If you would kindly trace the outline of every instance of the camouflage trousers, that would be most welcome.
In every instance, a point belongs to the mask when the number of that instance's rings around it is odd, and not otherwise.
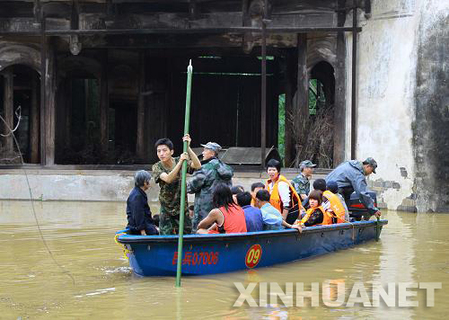
[[[159,228],[160,235],[173,235],[179,233],[179,215],[174,216],[169,214],[161,205],[160,215]],[[192,229],[192,222],[187,212],[184,219],[184,234],[190,234]]]

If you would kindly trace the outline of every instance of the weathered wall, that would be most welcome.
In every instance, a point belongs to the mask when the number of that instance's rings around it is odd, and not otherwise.
[[[370,185],[378,194],[378,200],[390,209],[417,211],[442,210],[442,197],[446,194],[447,200],[449,170],[448,166],[449,150],[448,146],[449,122],[447,71],[448,17],[449,6],[447,1],[421,0],[378,0],[372,2],[372,16],[368,19],[360,15],[361,25],[364,29],[359,35],[358,53],[357,96],[358,111],[357,120],[357,158],[362,160],[370,155],[378,161],[377,173],[370,177]],[[348,50],[347,66],[351,64],[352,37],[347,35]],[[351,96],[350,81],[348,81],[347,98],[347,110],[350,110]],[[347,157],[350,150],[350,137],[347,137],[346,151]],[[347,129],[350,125],[350,113],[347,112]],[[352,24],[350,16],[346,24]],[[350,67],[346,75],[350,79]],[[446,199],[446,211],[448,203]]]
[[[51,201],[126,201],[127,198],[134,185],[133,178],[134,171],[102,170],[61,170],[39,169],[26,169],[27,176],[23,169],[3,169],[0,173],[0,200],[30,200],[30,197],[27,180],[28,179],[34,200]],[[250,190],[251,184],[258,181],[263,182],[268,178],[266,172],[235,172],[233,180],[233,185],[242,185],[246,190]],[[158,202],[159,188],[152,179],[150,188],[147,192],[149,202]],[[282,173],[291,180],[298,174],[298,170],[291,170]],[[314,174],[315,179],[324,177],[327,172]],[[189,194],[189,201],[193,202],[194,196]]]
[[[359,36],[357,85],[358,111],[357,146],[356,150],[357,158],[362,160],[369,156],[374,157],[378,163],[377,174],[373,174],[370,178],[372,188],[377,191],[379,201],[387,204],[388,208],[395,209],[402,205],[409,207],[404,209],[413,210],[414,203],[403,199],[412,198],[414,167],[411,124],[413,118],[416,56],[415,36],[419,17],[415,1],[393,0],[373,1],[371,18],[366,20],[361,16],[361,25],[363,29]]]
[[[415,110],[416,118],[413,124],[414,139],[413,143],[416,172],[415,179],[415,187],[418,191],[416,203],[419,211],[428,211],[445,212],[449,211],[449,26],[449,1],[428,0],[423,3],[420,9],[422,15],[419,27],[418,56],[416,74],[417,83],[415,95]]]

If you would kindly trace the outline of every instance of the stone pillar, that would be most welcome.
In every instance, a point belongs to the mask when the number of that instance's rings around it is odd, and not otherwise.
[[[13,89],[13,71],[11,66],[3,72],[4,76],[4,119],[6,123],[1,123],[4,128],[4,134],[9,136],[4,138],[4,142],[5,154],[8,156],[12,156],[14,149],[14,140],[11,131],[14,127],[14,112]]]
[[[29,142],[30,162],[33,163],[39,163],[39,117],[40,119],[39,110],[38,92],[39,88],[37,76],[33,75],[32,77],[31,92],[31,97],[30,120]]]

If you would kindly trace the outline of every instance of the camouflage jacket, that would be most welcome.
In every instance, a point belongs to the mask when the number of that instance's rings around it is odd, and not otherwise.
[[[299,175],[294,178],[291,182],[291,183],[295,189],[298,194],[299,195],[304,194],[308,195],[310,191],[310,182],[308,178],[301,173]]]
[[[169,174],[172,169],[165,168],[161,161],[160,161],[152,166],[152,172],[154,180],[160,187],[159,199],[161,206],[161,214],[168,214],[172,216],[179,215],[180,210],[181,186],[180,172],[173,182],[169,184],[164,181],[160,179],[161,174],[164,173]],[[179,162],[180,157],[174,157],[174,166]],[[192,174],[193,170],[188,161],[188,172]],[[187,197],[186,195],[186,212],[188,206]]]
[[[191,180],[187,184],[187,193],[195,193],[194,212],[197,222],[206,216],[213,208],[213,191],[215,186],[219,183],[225,183],[231,186],[232,184],[233,169],[217,158],[212,158],[212,159],[202,162],[202,166],[200,170],[196,171],[193,175]]]

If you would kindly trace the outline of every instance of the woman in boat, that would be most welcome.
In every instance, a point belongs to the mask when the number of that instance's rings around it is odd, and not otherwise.
[[[328,212],[321,206],[322,202],[322,191],[318,190],[313,190],[309,195],[309,203],[310,207],[307,211],[305,215],[299,223],[302,226],[311,227],[309,226],[327,225],[332,224],[332,215]]]
[[[213,193],[213,203],[215,208],[211,210],[207,216],[198,225],[198,234],[236,233],[245,233],[247,232],[245,216],[243,209],[234,202],[231,190],[226,184],[221,183],[216,186]]]
[[[267,162],[267,172],[270,178],[266,182],[265,188],[270,194],[270,204],[274,207],[282,214],[283,219],[292,223],[298,218],[299,211],[290,209],[295,209],[302,208],[300,199],[295,189],[285,177],[280,174],[281,170],[281,166],[280,162],[274,159],[272,159]],[[288,217],[290,212],[294,212],[295,216],[293,217]]]

